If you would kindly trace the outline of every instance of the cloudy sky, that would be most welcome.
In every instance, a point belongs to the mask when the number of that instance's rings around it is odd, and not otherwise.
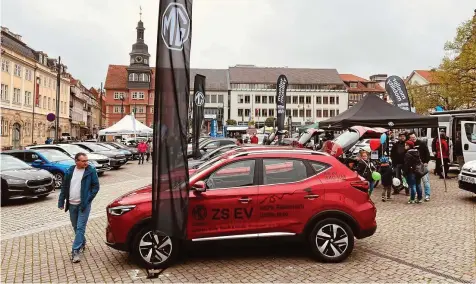
[[[401,0],[397,1],[365,0],[194,0],[191,66],[199,68],[224,68],[238,64],[252,64],[262,66],[278,66],[320,68],[335,68],[341,73],[351,73],[364,77],[378,73],[384,73],[405,76],[415,69],[427,69],[438,66],[442,56],[444,43],[454,37],[456,28],[461,22],[471,17],[476,6],[474,0]],[[146,27],[145,38],[154,63],[159,0],[1,0],[1,24],[22,35],[27,44],[37,50],[43,50],[51,57],[61,56],[72,74],[89,86],[98,87],[105,79],[108,64],[128,64],[131,47],[136,37],[135,29],[139,16],[139,5],[143,10],[142,19]]]

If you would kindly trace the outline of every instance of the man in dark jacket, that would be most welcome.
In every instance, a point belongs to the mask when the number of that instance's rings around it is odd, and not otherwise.
[[[404,161],[405,151],[406,153],[405,146],[406,137],[405,133],[401,132],[399,135],[398,140],[392,147],[391,154],[391,158],[395,173],[395,177],[396,177],[401,180],[402,180],[401,173],[403,167]],[[398,194],[403,188],[403,182],[402,182],[400,187],[394,189],[394,194]],[[406,187],[406,193],[408,196],[408,190]]]
[[[59,209],[64,209],[70,213],[70,218],[75,234],[75,238],[72,247],[72,260],[74,264],[80,261],[80,253],[84,250],[86,242],[85,236],[86,226],[89,216],[92,202],[99,190],[99,182],[96,169],[88,164],[88,156],[84,153],[77,153],[75,156],[75,166],[70,167],[65,175],[59,196],[58,205]]]
[[[430,160],[430,153],[428,147],[426,143],[420,140],[417,140],[415,133],[411,133],[409,137],[409,140],[413,142],[415,146],[415,149],[417,149],[419,153],[420,158],[426,169],[427,171],[428,169],[428,164]],[[431,188],[430,185],[429,178],[429,174],[427,174],[421,178],[422,181],[424,186],[425,196],[425,201],[430,201]]]

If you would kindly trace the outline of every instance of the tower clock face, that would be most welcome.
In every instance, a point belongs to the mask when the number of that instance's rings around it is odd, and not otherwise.
[[[135,62],[142,62],[142,57],[140,56],[136,56],[135,60],[137,61]]]

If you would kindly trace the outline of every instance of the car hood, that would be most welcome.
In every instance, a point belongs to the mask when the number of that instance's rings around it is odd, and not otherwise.
[[[476,172],[476,160],[472,161],[470,161],[465,163],[462,168],[465,171],[469,171]]]
[[[1,173],[2,178],[11,178],[27,180],[31,180],[42,179],[50,177],[52,177],[50,173],[47,171],[42,169],[34,168],[30,168],[30,169],[8,170],[2,170]]]
[[[59,161],[52,163],[58,166],[69,167],[75,165],[75,164],[74,160],[62,160],[64,161]]]
[[[103,155],[107,157],[115,157],[115,156],[120,154],[123,155],[121,152],[117,152],[112,150],[110,151],[103,151],[93,152],[99,154],[99,155]]]
[[[108,156],[103,155],[103,154],[87,153],[88,159],[95,160],[99,160],[108,159]]]

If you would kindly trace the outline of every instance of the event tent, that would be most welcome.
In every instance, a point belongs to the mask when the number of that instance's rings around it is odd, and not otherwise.
[[[409,128],[427,128],[438,127],[438,117],[423,116],[409,111],[403,110],[396,106],[390,104],[384,101],[377,96],[372,94],[369,94],[355,105],[339,115],[320,122],[319,127],[324,130],[329,129],[336,130],[345,129],[349,127],[358,125],[360,126],[390,128],[398,129]]]
[[[136,119],[131,115],[125,115],[122,119],[115,124],[108,128],[100,130],[99,133],[100,136],[105,135],[113,135],[134,134],[148,134],[153,135],[153,129],[145,125]]]

